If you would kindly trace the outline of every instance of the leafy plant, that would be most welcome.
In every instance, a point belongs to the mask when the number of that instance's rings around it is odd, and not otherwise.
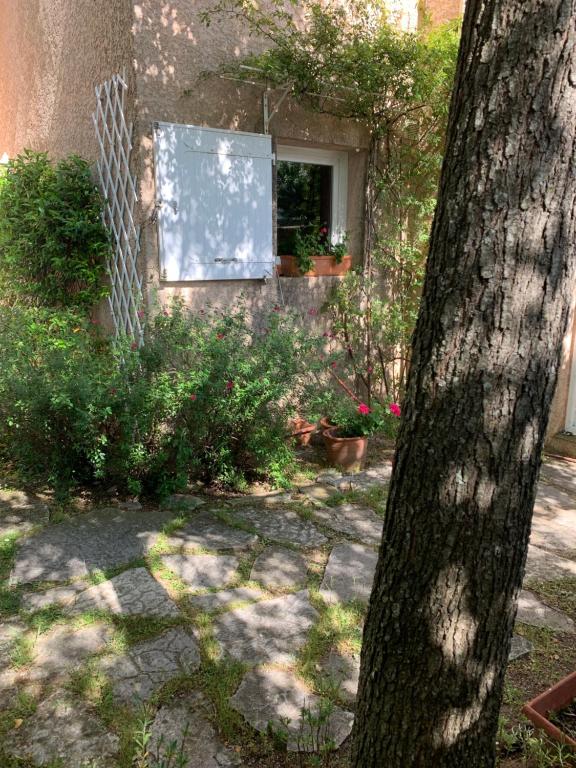
[[[160,735],[154,748],[150,748],[152,733],[151,727],[153,719],[149,711],[144,711],[139,721],[134,737],[134,744],[135,748],[134,763],[135,768],[186,768],[188,761],[184,753],[184,747],[189,729],[189,724],[186,725],[180,742],[176,739],[168,741],[163,734]]]
[[[407,376],[411,335],[417,312],[443,147],[446,122],[459,41],[459,25],[454,23],[432,30],[426,26],[411,34],[393,28],[385,4],[356,0],[344,4],[309,0],[295,4],[274,0],[264,6],[249,0],[220,0],[202,16],[207,25],[216,19],[236,18],[267,45],[264,52],[226,65],[238,77],[255,77],[258,71],[263,81],[288,91],[291,98],[313,111],[360,123],[370,136],[365,191],[364,263],[360,272],[346,277],[331,303],[335,337],[349,355],[358,390],[367,401],[401,400]]]
[[[26,150],[8,163],[0,181],[0,288],[2,301],[87,310],[107,293],[104,281],[107,258],[110,252],[109,238],[101,218],[101,201],[87,162],[74,155],[52,164],[47,154]]]
[[[390,404],[388,409],[376,403],[371,407],[362,402],[358,403],[347,399],[342,401],[334,414],[337,429],[336,433],[338,437],[365,437],[379,432],[383,432],[391,436],[396,433],[398,417],[400,413],[399,406],[395,403]]]
[[[332,244],[328,236],[328,227],[321,227],[316,231],[303,235],[299,232],[296,233],[295,244],[295,253],[299,269],[302,274],[305,274],[314,268],[313,256],[332,256],[337,264],[341,263],[343,258],[346,253],[346,237],[340,243]]]

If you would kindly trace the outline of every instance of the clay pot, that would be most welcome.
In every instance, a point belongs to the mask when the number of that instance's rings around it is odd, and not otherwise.
[[[289,277],[298,277],[341,276],[350,271],[352,264],[352,257],[345,254],[338,264],[333,256],[315,256],[311,257],[314,264],[313,269],[303,274],[299,268],[297,258],[292,255],[280,255],[279,275]]]
[[[361,469],[367,453],[368,441],[368,437],[338,437],[336,434],[338,427],[333,427],[330,429],[324,430],[323,434],[328,460],[331,465],[347,471],[358,471]]]
[[[523,714],[533,723],[535,727],[543,730],[554,740],[560,743],[567,744],[576,750],[576,741],[563,732],[548,719],[550,712],[558,712],[570,704],[576,697],[576,671],[569,675],[525,705],[522,710]]]
[[[308,422],[302,418],[296,418],[290,421],[289,426],[292,431],[290,437],[294,438],[298,446],[304,447],[308,445],[313,434],[316,430],[316,425]]]
[[[319,423],[322,430],[323,431],[333,428],[338,425],[330,421],[329,417],[322,417]]]

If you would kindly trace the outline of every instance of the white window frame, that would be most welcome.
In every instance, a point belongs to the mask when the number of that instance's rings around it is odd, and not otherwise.
[[[285,161],[318,165],[332,166],[331,215],[330,240],[333,245],[341,243],[346,236],[347,226],[348,184],[348,153],[344,151],[322,149],[278,144],[276,151],[277,161]]]

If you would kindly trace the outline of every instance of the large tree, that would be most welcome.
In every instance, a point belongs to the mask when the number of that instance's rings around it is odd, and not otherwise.
[[[365,630],[353,754],[354,768],[485,768],[495,763],[495,739],[504,675],[525,561],[540,459],[574,284],[576,245],[576,0],[468,0],[466,9],[443,168],[420,312],[413,344],[412,364],[376,577]]]

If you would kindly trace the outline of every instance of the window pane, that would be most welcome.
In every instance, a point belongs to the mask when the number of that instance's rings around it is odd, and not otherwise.
[[[318,165],[286,161],[279,161],[277,165],[277,231],[278,253],[285,255],[294,253],[295,236],[298,231],[305,234],[324,226],[331,228],[331,208],[332,166]]]

